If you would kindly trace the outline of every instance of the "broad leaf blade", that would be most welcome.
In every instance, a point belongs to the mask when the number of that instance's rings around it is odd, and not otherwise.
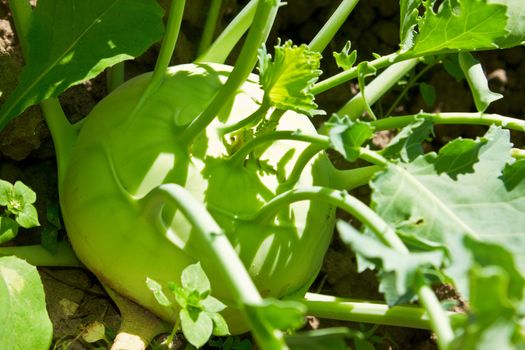
[[[50,347],[52,336],[52,325],[47,314],[43,287],[36,268],[15,257],[1,257],[0,262],[0,325],[0,342],[2,349],[23,350],[27,349],[40,350],[46,350]]]
[[[161,37],[163,30],[162,16],[163,12],[156,1],[132,0],[39,0],[37,8],[33,12],[32,22],[27,40],[30,44],[28,50],[27,64],[22,73],[19,84],[0,111],[0,130],[4,127],[9,121],[30,106],[48,98],[56,96],[69,87],[94,77],[106,68],[124,60],[138,56]]]
[[[466,271],[461,265],[471,263],[465,255],[468,250],[465,246],[464,239],[466,235],[506,247],[513,255],[521,269],[525,269],[525,181],[514,183],[512,190],[508,190],[502,173],[507,164],[511,162],[510,151],[509,132],[493,126],[482,139],[477,140],[481,145],[477,151],[478,159],[469,158],[474,172],[459,173],[453,161],[448,167],[441,164],[439,174],[436,168],[436,155],[431,154],[419,158],[408,164],[390,165],[386,171],[375,178],[372,184],[375,209],[385,220],[393,225],[399,233],[415,242],[420,242],[422,247],[442,246],[448,251],[451,262],[450,271],[456,270]],[[465,278],[459,274],[452,277]],[[472,147],[467,147],[468,152],[472,152]],[[465,288],[460,288],[466,294]]]
[[[452,1],[448,0],[443,2],[436,14],[431,7],[434,2],[429,1],[424,15],[418,24],[419,28],[419,34],[411,51],[415,56],[460,50],[470,50],[493,49],[497,47],[496,41],[506,37],[508,33],[506,29],[507,21],[506,6],[487,3],[487,0],[462,0]]]

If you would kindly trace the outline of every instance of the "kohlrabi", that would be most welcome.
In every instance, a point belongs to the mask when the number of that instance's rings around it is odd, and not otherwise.
[[[77,257],[117,299],[128,298],[177,328],[182,319],[206,335],[187,338],[200,346],[212,333],[212,318],[219,309],[233,335],[250,330],[262,349],[301,348],[305,342],[295,335],[286,341],[282,331],[300,327],[306,312],[325,317],[433,329],[443,350],[481,342],[478,333],[492,331],[493,324],[486,324],[475,333],[468,318],[460,317],[455,330],[430,285],[437,280],[454,284],[461,293],[473,295],[474,315],[488,315],[507,305],[512,311],[504,323],[516,335],[525,282],[517,267],[521,262],[523,220],[509,223],[514,210],[523,214],[524,184],[516,179],[523,170],[523,151],[513,149],[502,126],[524,131],[524,121],[482,113],[498,95],[491,92],[479,64],[467,51],[512,47],[524,41],[525,35],[517,2],[476,0],[444,1],[437,10],[434,1],[401,1],[400,51],[355,65],[356,55],[348,45],[335,58],[344,72],[318,83],[321,54],[358,1],[344,0],[308,46],[279,41],[270,55],[264,45],[281,3],[277,0],[252,0],[214,42],[210,43],[220,2],[213,0],[198,58],[192,63],[169,67],[184,12],[185,1],[173,0],[155,70],[121,83],[122,65],[111,68],[114,90],[79,123],[71,126],[55,97],[67,87],[95,76],[104,68],[139,54],[160,36],[161,12],[153,1],[98,0],[89,2],[74,0],[62,9],[51,0],[39,0],[34,13],[25,0],[12,0],[11,6],[28,64],[20,86],[0,110],[0,127],[33,103],[41,103],[57,151],[60,203],[68,238]],[[479,113],[438,114],[428,113],[377,119],[371,105],[424,59],[434,61],[461,50],[460,62],[474,95]],[[344,222],[337,225],[343,241],[358,254],[360,268],[375,267],[389,306],[306,293],[318,273],[334,229],[336,206],[344,210],[365,225],[362,233]],[[453,141],[437,153],[424,154],[421,145],[430,135],[432,124],[496,124],[480,139]],[[323,113],[314,102],[314,96],[355,77],[361,90],[317,131],[309,117]],[[490,227],[500,227],[515,240],[497,239],[475,220],[483,217],[465,189],[485,177],[492,188],[483,193],[500,215],[492,217]],[[493,277],[504,290],[507,277],[513,285],[491,310],[479,306],[484,294],[474,286],[488,283]],[[331,147],[349,161],[364,160],[372,165],[345,171],[335,169],[324,152]],[[370,141],[378,130],[404,127],[383,151],[370,150]],[[143,19],[148,31],[139,41],[126,32],[126,17]],[[368,182],[372,190],[372,209],[346,192]],[[225,58],[250,27],[234,66],[224,65]],[[71,30],[58,18],[68,10],[83,14]],[[207,276],[193,282],[187,268],[199,262]],[[184,298],[160,293],[182,279]],[[395,306],[418,298],[423,308]],[[500,253],[495,259],[485,255],[492,243]],[[53,45],[54,29],[66,38]],[[365,78],[386,67],[368,86]],[[2,249],[28,257],[28,250]],[[337,349],[344,347],[341,334],[336,332]],[[481,21],[491,22],[490,29],[476,25]],[[508,340],[523,345],[518,334]],[[200,305],[216,298],[221,301],[213,305]],[[123,330],[129,313],[123,311]],[[226,334],[222,323],[218,334]]]

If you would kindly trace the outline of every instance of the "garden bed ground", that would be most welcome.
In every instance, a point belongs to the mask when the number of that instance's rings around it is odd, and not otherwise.
[[[42,229],[49,225],[45,215],[48,207],[57,205],[56,175],[53,148],[49,134],[38,107],[32,107],[7,127],[0,135],[0,178],[10,181],[22,180],[37,192],[37,205],[42,227],[21,233],[14,244],[37,243]],[[59,344],[69,344],[68,349],[88,349],[81,341],[75,341],[86,326],[96,321],[103,323],[110,330],[116,331],[119,324],[119,316],[113,304],[92,275],[81,269],[41,268],[40,272],[46,289],[48,309],[55,328],[55,337]],[[382,54],[395,51],[398,40],[397,1],[385,0],[367,0],[358,5],[357,16],[352,18],[324,55],[329,58],[331,51],[340,51],[346,40],[350,40],[362,59],[371,59],[372,48]],[[525,117],[525,47],[477,56],[483,62],[493,90],[506,95],[504,100],[494,103],[490,108],[491,112],[517,117]],[[324,266],[313,288],[336,295],[355,298],[381,299],[372,271],[357,275],[355,259],[336,237],[326,256]],[[474,111],[474,106],[465,82],[454,80],[441,65],[420,76],[420,80],[436,87],[437,94],[435,103],[428,107],[415,86],[395,109],[400,113],[414,113],[422,109],[429,111]],[[282,9],[277,25],[269,42],[276,43],[276,37],[291,39],[296,43],[307,42],[340,1],[334,0],[288,0],[289,5]],[[7,96],[15,85],[23,63],[5,1],[0,2],[0,90]],[[60,97],[66,114],[76,121],[84,117],[106,93],[105,76],[71,89]],[[388,327],[380,327],[372,331],[377,335],[378,349],[435,349],[432,336],[427,332]],[[182,36],[173,63],[191,61],[204,16],[201,10],[208,1],[194,0],[188,3],[193,10],[187,12]],[[347,100],[358,89],[353,85],[346,85],[337,91],[319,95],[318,103],[330,113]],[[429,147],[437,146],[459,136],[472,137],[482,134],[483,127],[449,127],[436,129],[436,140]],[[127,65],[129,77],[151,69],[157,52],[155,46],[135,62]],[[225,1],[224,23],[228,22],[244,1]],[[396,93],[382,99],[378,110],[390,108]],[[334,323],[323,320],[310,319],[310,327],[330,326]],[[324,67],[324,76],[332,75],[338,69],[334,65]],[[442,286],[439,293],[446,299],[454,292]],[[516,134],[513,140],[518,147],[525,143],[524,137]],[[372,326],[351,325],[369,331]],[[366,199],[366,190],[358,195]],[[389,134],[384,132],[383,137],[388,138]]]

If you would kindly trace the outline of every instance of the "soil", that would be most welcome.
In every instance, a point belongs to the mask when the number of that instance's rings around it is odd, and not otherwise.
[[[48,310],[54,326],[54,338],[58,347],[67,344],[67,349],[90,349],[80,337],[84,328],[96,321],[103,323],[110,333],[118,329],[120,318],[115,306],[92,275],[84,269],[41,268],[40,272],[46,290]],[[48,207],[57,205],[57,184],[53,146],[39,107],[30,108],[0,133],[0,178],[9,181],[21,180],[37,191],[37,207],[42,226],[47,227],[46,212]],[[359,3],[349,21],[324,53],[323,71],[325,77],[335,74],[338,70],[330,56],[332,51],[340,51],[348,39],[358,51],[358,59],[370,60],[373,52],[384,54],[396,51],[398,38],[398,3],[390,0],[369,0]],[[514,117],[525,117],[525,46],[505,51],[475,54],[483,63],[492,89],[503,94],[506,98],[493,104],[488,111]],[[344,297],[375,299],[381,299],[373,272],[356,273],[356,259],[335,236],[334,241],[326,255],[324,266],[314,286],[314,290]],[[394,110],[398,114],[415,113],[423,109],[427,111],[474,111],[474,105],[465,81],[455,81],[442,66],[438,65],[424,74],[419,81],[435,86],[437,93],[436,102],[431,106],[426,105],[417,88],[411,88],[406,96]],[[282,40],[291,39],[296,43],[308,42],[340,2],[336,0],[289,0],[288,5],[282,8],[269,42],[274,44],[278,35]],[[0,4],[0,89],[3,93],[0,103],[14,88],[23,65],[23,60],[6,3],[2,0]],[[68,117],[75,121],[85,117],[97,102],[106,94],[105,75],[70,89],[59,98]],[[205,0],[193,0],[189,2],[179,43],[172,63],[190,62],[195,57],[196,47],[204,19]],[[373,331],[383,343],[376,344],[378,349],[436,349],[431,333],[391,327],[379,327]],[[358,90],[354,83],[349,83],[336,90],[319,95],[317,102],[331,114]],[[437,147],[456,137],[474,137],[483,133],[484,127],[436,127],[434,143],[428,147]],[[128,78],[152,69],[158,50],[156,45],[136,60],[126,65]],[[246,1],[225,0],[224,5],[222,27],[234,16]],[[24,231],[13,244],[38,243],[42,228]],[[375,107],[377,113],[388,110],[403,86],[396,88]],[[457,298],[452,289],[442,286],[438,289],[443,298]],[[334,321],[310,319],[311,327],[332,326]],[[375,138],[379,147],[387,142],[391,134],[386,132]],[[513,142],[519,146],[525,144],[524,134],[513,133]],[[356,193],[366,200],[367,190],[362,189]],[[367,331],[372,326],[350,325]],[[345,166],[340,160],[334,159],[338,165]],[[162,0],[166,7],[170,0]]]

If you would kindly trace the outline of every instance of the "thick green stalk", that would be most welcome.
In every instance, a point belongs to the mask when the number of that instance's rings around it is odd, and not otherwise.
[[[495,125],[504,127],[510,129],[521,131],[525,131],[525,120],[502,116],[497,114],[469,113],[465,112],[445,113],[428,113],[422,112],[417,114],[393,117],[383,119],[371,122],[377,132],[378,131],[405,127],[413,122],[417,118],[426,118],[431,120],[435,124],[457,124],[480,125]]]
[[[304,149],[297,159],[291,172],[287,179],[282,183],[278,187],[276,191],[277,194],[281,193],[288,190],[292,189],[299,179],[303,171],[306,166],[317,154],[325,149],[326,147],[315,144],[311,144]]]
[[[241,164],[248,155],[258,147],[279,140],[293,140],[307,142],[318,145],[324,148],[328,148],[330,145],[329,137],[315,134],[308,134],[297,131],[288,131],[274,131],[258,136],[244,145],[234,154],[228,160],[234,164]]]
[[[68,242],[63,241],[58,243],[57,249],[56,253],[52,253],[47,250],[41,245],[15,246],[4,246],[0,247],[0,256],[9,256],[13,255],[25,260],[32,265],[37,266],[51,266],[56,267],[60,266],[65,267],[79,267],[83,266],[76,256]]]
[[[148,96],[150,92],[154,92],[162,82],[165,76],[173,54],[181,27],[185,4],[186,0],[173,0],[170,7],[166,31],[156,63],[152,77],[144,96]]]
[[[239,130],[244,127],[254,123],[260,120],[265,116],[269,109],[270,105],[268,100],[264,100],[260,107],[249,116],[235,123],[226,125],[220,128],[219,133],[223,136],[234,131]]]
[[[408,253],[408,250],[392,228],[370,208],[356,198],[344,191],[335,190],[330,188],[317,186],[312,187],[293,189],[278,195],[261,207],[254,217],[249,220],[259,222],[267,222],[272,219],[280,209],[292,203],[305,200],[326,202],[345,210],[371,229],[385,244],[403,253]]]
[[[124,62],[120,62],[113,66],[108,69],[106,75],[107,73],[107,87],[109,92],[111,92],[121,85],[124,82],[125,78],[125,64]]]
[[[269,331],[262,321],[254,315],[247,315],[252,312],[250,306],[262,305],[262,298],[239,257],[223,231],[208,212],[202,203],[198,201],[184,188],[175,184],[165,184],[157,187],[141,200],[145,212],[157,217],[162,207],[167,204],[181,211],[193,227],[202,247],[206,249],[209,257],[214,261],[224,280],[235,295],[241,309],[245,314],[252,331],[262,349],[286,349],[282,333],[275,331]],[[168,240],[170,236],[163,232]]]
[[[356,66],[337,74],[318,83],[310,90],[312,94],[316,95],[331,89],[346,82],[355,78],[358,76],[358,70]],[[383,56],[369,62],[369,66],[379,69],[383,68],[390,65],[396,61],[399,55],[398,53],[394,53],[387,55]]]
[[[211,2],[206,19],[198,49],[198,56],[200,56],[204,51],[208,49],[212,41],[220,14],[221,4],[222,6],[222,0],[211,0]]]
[[[356,95],[337,112],[340,115],[346,115],[353,120],[359,118],[366,109],[367,105],[372,105],[396,84],[400,79],[417,65],[418,61],[416,58],[402,62],[396,63],[387,68],[365,87],[365,95],[359,93]]]
[[[236,45],[248,29],[253,20],[257,6],[258,0],[251,0],[235,18],[230,23],[213,43],[208,47],[206,51],[199,56],[194,62],[197,63],[207,62],[220,63],[224,63],[226,59]]]
[[[316,317],[354,322],[360,322],[396,326],[424,329],[431,329],[431,324],[424,308],[412,306],[395,306],[391,307],[383,303],[343,298],[313,293],[307,293],[304,298],[300,299],[295,298],[291,299],[303,303],[308,309],[308,314]]]
[[[182,137],[181,142],[189,145],[194,138],[204,130],[209,123],[214,119],[223,107],[226,101],[230,101],[235,95],[240,87],[245,81],[253,69],[257,60],[257,55],[259,47],[264,43],[272,27],[279,5],[279,1],[267,0],[259,0],[254,20],[248,34],[234,67],[226,82],[203,112],[187,127]]]
[[[511,151],[511,153],[512,157],[518,160],[523,159],[525,159],[525,150],[516,148],[513,148]]]
[[[447,349],[454,338],[454,334],[450,325],[450,321],[447,314],[444,312],[442,307],[434,292],[427,284],[423,276],[418,276],[415,288],[416,289],[419,301],[427,311],[430,316],[430,322],[432,330],[436,333],[438,345],[440,349],[445,350]]]
[[[332,169],[330,179],[331,187],[341,190],[349,190],[365,185],[369,182],[373,175],[380,171],[383,167],[375,165],[371,165],[373,166],[368,166],[351,169],[347,169],[343,170],[334,168]]]
[[[333,39],[333,38],[337,32],[344,23],[354,8],[357,4],[359,0],[343,0],[338,7],[332,15],[308,45],[311,50],[321,52],[324,50]]]

